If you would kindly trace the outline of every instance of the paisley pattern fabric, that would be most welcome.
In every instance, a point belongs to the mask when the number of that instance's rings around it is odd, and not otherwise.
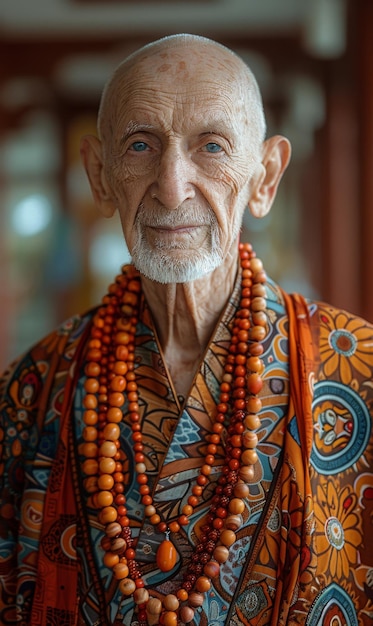
[[[328,306],[285,294],[269,281],[267,297],[269,329],[264,346],[265,369],[256,474],[247,499],[243,526],[202,607],[196,611],[193,626],[296,626],[366,626],[373,622],[373,478],[372,466],[373,362],[373,327],[358,318]],[[81,450],[83,422],[84,350],[93,312],[70,320],[9,367],[2,380],[0,405],[1,487],[0,518],[0,624],[28,626],[137,625],[137,617],[131,599],[123,600],[109,570],[103,565],[102,528],[82,486]],[[136,367],[147,470],[157,509],[170,521],[179,515],[203,463],[206,435],[210,432],[239,295],[239,281],[214,332],[187,398],[176,396],[147,306],[143,301],[136,339]],[[224,441],[217,454],[209,486],[188,525],[173,537],[179,556],[173,571],[166,574],[157,569],[154,552],[164,537],[146,522],[135,476],[129,419],[125,407],[120,442],[126,459],[125,474],[127,506],[133,534],[138,538],[136,553],[150,594],[160,597],[179,588],[201,528],[224,457]]]

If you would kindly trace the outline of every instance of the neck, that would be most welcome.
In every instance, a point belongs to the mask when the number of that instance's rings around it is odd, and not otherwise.
[[[177,393],[185,396],[189,390],[201,359],[204,353],[217,322],[231,294],[235,280],[238,267],[238,248],[236,244],[230,254],[226,258],[222,265],[207,275],[189,283],[171,284],[163,285],[142,277],[143,290],[151,311],[165,360],[167,365]]]

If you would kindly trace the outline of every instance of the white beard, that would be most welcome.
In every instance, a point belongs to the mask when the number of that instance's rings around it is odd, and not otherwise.
[[[132,262],[141,274],[154,281],[165,284],[172,283],[183,283],[195,280],[211,272],[219,266],[223,260],[218,223],[215,215],[211,209],[206,209],[201,215],[201,209],[197,207],[188,209],[182,208],[169,211],[162,209],[149,209],[140,204],[135,223],[136,239],[132,251]],[[184,224],[200,225],[209,229],[209,234],[207,247],[197,249],[189,247],[179,240],[168,244],[162,237],[150,247],[146,237],[146,226],[159,227],[180,226]]]

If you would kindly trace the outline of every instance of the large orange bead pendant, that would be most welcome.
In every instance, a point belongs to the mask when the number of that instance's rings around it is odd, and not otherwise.
[[[167,572],[173,569],[176,563],[177,559],[177,552],[175,547],[171,541],[167,537],[160,545],[157,550],[156,559],[157,565],[162,572]]]

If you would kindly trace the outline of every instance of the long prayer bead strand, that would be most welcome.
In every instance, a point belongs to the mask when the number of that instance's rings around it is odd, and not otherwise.
[[[241,277],[241,299],[232,330],[232,337],[221,383],[219,400],[211,432],[206,438],[206,452],[200,473],[178,518],[169,522],[162,520],[154,505],[147,479],[138,390],[134,366],[136,325],[138,321],[141,284],[137,271],[127,268],[112,284],[93,320],[86,358],[83,443],[79,450],[83,458],[82,467],[89,505],[97,509],[99,520],[106,531],[101,543],[104,553],[104,564],[112,570],[123,596],[132,596],[137,607],[139,626],[160,624],[171,626],[192,621],[196,609],[203,604],[204,595],[211,587],[211,581],[219,575],[220,565],[228,559],[230,546],[236,541],[236,533],[243,524],[244,499],[249,493],[249,484],[254,480],[258,438],[256,432],[260,424],[258,414],[262,407],[258,394],[261,390],[263,365],[261,358],[267,323],[265,311],[265,275],[262,265],[249,244],[240,244]],[[227,432],[224,463],[215,487],[213,498],[181,587],[177,593],[168,595],[162,600],[150,597],[136,560],[136,542],[132,537],[126,505],[123,465],[124,455],[120,448],[120,423],[123,418],[122,410],[127,400],[127,415],[131,427],[137,480],[145,515],[158,530],[168,535],[159,548],[172,553],[173,545],[168,539],[169,532],[176,533],[186,525],[202,497],[210,475],[223,431]],[[170,571],[176,563],[171,558],[164,571]]]

